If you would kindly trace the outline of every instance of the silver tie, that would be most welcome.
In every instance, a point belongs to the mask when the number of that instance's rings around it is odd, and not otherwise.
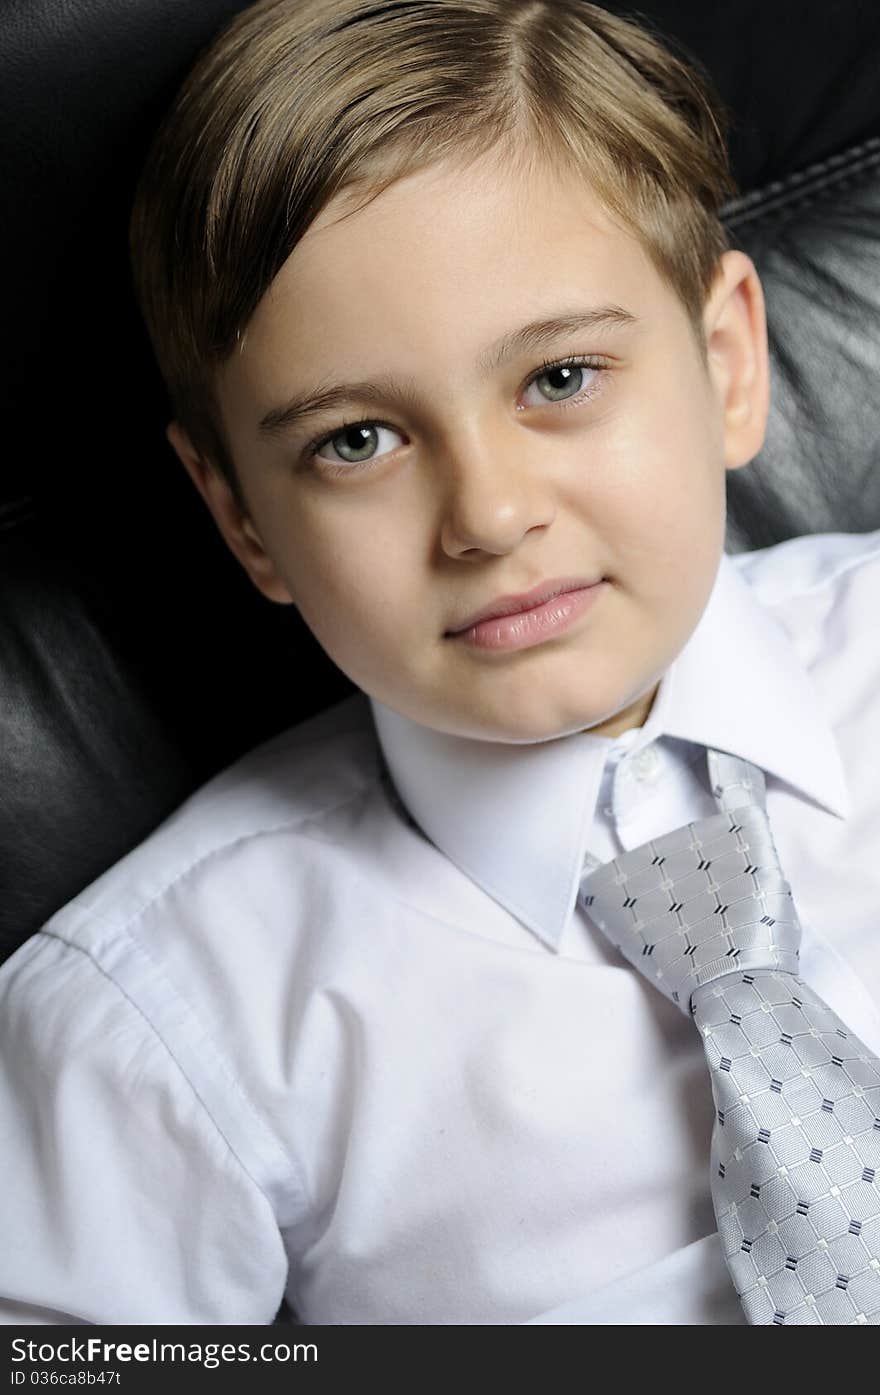
[[[801,930],[788,881],[783,877],[766,810],[764,773],[756,766],[727,753],[708,750],[709,781],[720,812],[659,837],[585,874],[579,897],[592,919],[631,964],[696,1023],[706,1052],[715,1108],[710,1157],[711,1193],[725,1258],[749,1324],[880,1324],[880,1061],[798,975]]]

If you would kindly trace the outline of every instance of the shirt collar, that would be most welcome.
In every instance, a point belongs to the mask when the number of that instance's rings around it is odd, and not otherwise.
[[[550,946],[557,946],[574,906],[606,759],[615,738],[584,732],[548,741],[519,745],[456,736],[425,727],[370,699],[381,748],[397,792],[424,833],[450,860]],[[818,696],[785,628],[762,606],[730,557],[723,553],[710,599],[693,633],[662,678],[652,709],[633,746],[636,750],[665,735],[721,749],[751,761],[841,818],[851,812],[844,770],[831,728],[820,710]]]

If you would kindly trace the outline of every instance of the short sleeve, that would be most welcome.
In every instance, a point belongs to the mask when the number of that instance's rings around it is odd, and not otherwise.
[[[0,970],[0,1236],[0,1323],[65,1323],[270,1324],[283,1301],[288,1257],[271,1203],[239,1159],[163,1040],[117,983],[85,952],[42,932],[25,943]]]

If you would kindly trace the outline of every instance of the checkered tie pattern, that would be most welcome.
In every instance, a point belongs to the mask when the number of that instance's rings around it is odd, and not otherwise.
[[[599,866],[588,857],[578,897],[593,921],[632,965],[694,1021],[706,1053],[715,1110],[709,1163],[712,1201],[727,1265],[749,1324],[880,1324],[880,1060],[799,976],[800,925],[789,885],[782,873],[767,814],[763,771],[734,755],[708,749],[709,780],[720,812],[668,833]]]

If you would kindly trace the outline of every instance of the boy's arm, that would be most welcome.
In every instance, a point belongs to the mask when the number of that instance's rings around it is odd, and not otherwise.
[[[0,969],[0,1152],[4,1182],[0,1190],[0,1323],[272,1323],[282,1298],[287,1275],[286,1252],[270,1202],[242,1165],[168,1049],[141,1012],[87,954],[43,932],[30,940]]]

